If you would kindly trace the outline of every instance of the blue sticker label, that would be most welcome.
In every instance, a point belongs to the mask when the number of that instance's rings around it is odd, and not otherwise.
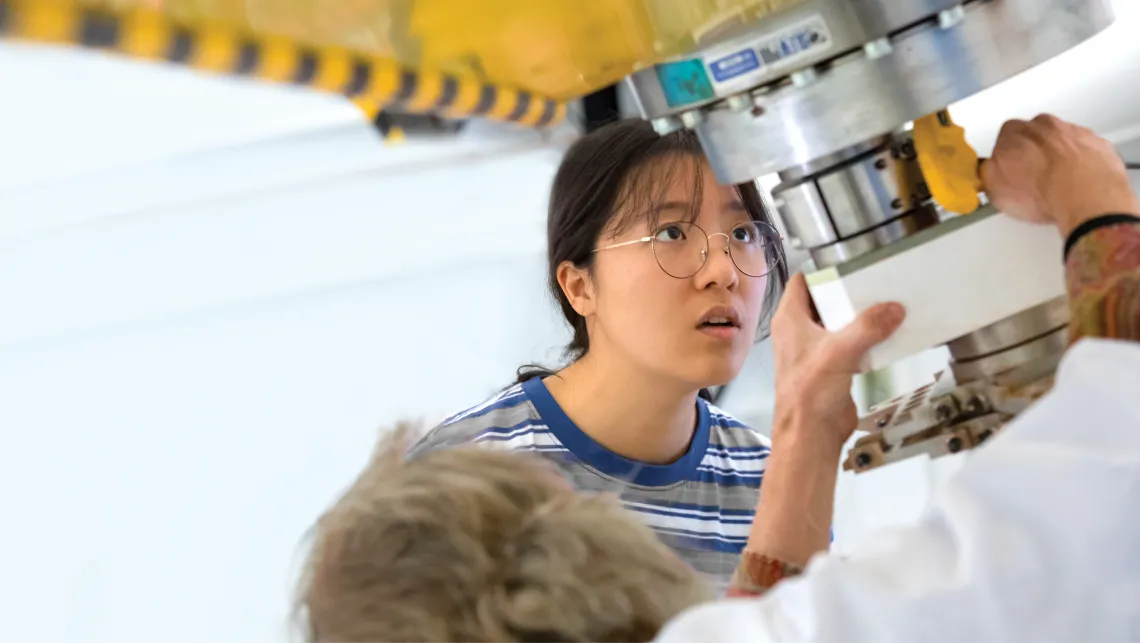
[[[708,63],[710,70],[716,81],[723,82],[760,68],[761,62],[755,50],[747,49]]]
[[[711,99],[715,97],[712,85],[708,77],[704,64],[700,59],[658,64],[656,68],[656,72],[669,107],[677,107]]]

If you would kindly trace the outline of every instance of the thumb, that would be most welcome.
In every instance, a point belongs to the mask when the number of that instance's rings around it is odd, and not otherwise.
[[[905,318],[906,312],[902,305],[895,303],[886,303],[873,306],[865,310],[850,324],[831,337],[828,359],[836,367],[853,374],[860,370],[862,360],[870,350],[890,337],[899,327]]]
[[[802,328],[804,324],[814,321],[815,316],[808,288],[803,273],[796,273],[788,281],[773,319],[773,328],[774,334],[787,334],[795,330]]]

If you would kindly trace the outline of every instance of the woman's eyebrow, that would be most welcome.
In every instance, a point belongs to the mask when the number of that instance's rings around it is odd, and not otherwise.
[[[679,201],[667,201],[659,204],[652,208],[653,213],[658,214],[665,212],[674,211],[690,212],[694,210],[693,204],[689,202]]]

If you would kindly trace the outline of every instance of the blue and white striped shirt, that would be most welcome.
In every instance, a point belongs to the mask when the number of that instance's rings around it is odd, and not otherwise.
[[[723,590],[728,584],[748,536],[770,447],[768,439],[702,399],[698,401],[698,427],[687,453],[669,465],[650,465],[629,460],[601,446],[577,427],[563,411],[538,377],[508,389],[489,400],[445,420],[412,448],[410,455],[445,447],[474,443],[496,448],[537,453],[556,462],[574,486],[580,490],[618,492],[627,508],[639,514],[679,555]]]

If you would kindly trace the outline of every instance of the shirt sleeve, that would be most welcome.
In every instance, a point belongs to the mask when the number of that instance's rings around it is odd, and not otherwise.
[[[1140,345],[1130,342],[1086,339],[1073,347],[1062,362],[1054,392],[1007,426],[996,439],[971,454],[965,464],[937,493],[927,514],[914,526],[884,533],[876,542],[844,558],[819,554],[800,577],[783,581],[760,598],[722,600],[684,612],[663,629],[658,639],[661,643],[760,641],[888,641],[1134,640],[1140,633],[1140,424]]]
[[[1081,238],[1070,252],[1066,263],[1067,285],[1071,307],[1070,338],[1074,343],[1084,337],[1114,338],[1140,341],[1140,224],[1122,224],[1097,229]]]

